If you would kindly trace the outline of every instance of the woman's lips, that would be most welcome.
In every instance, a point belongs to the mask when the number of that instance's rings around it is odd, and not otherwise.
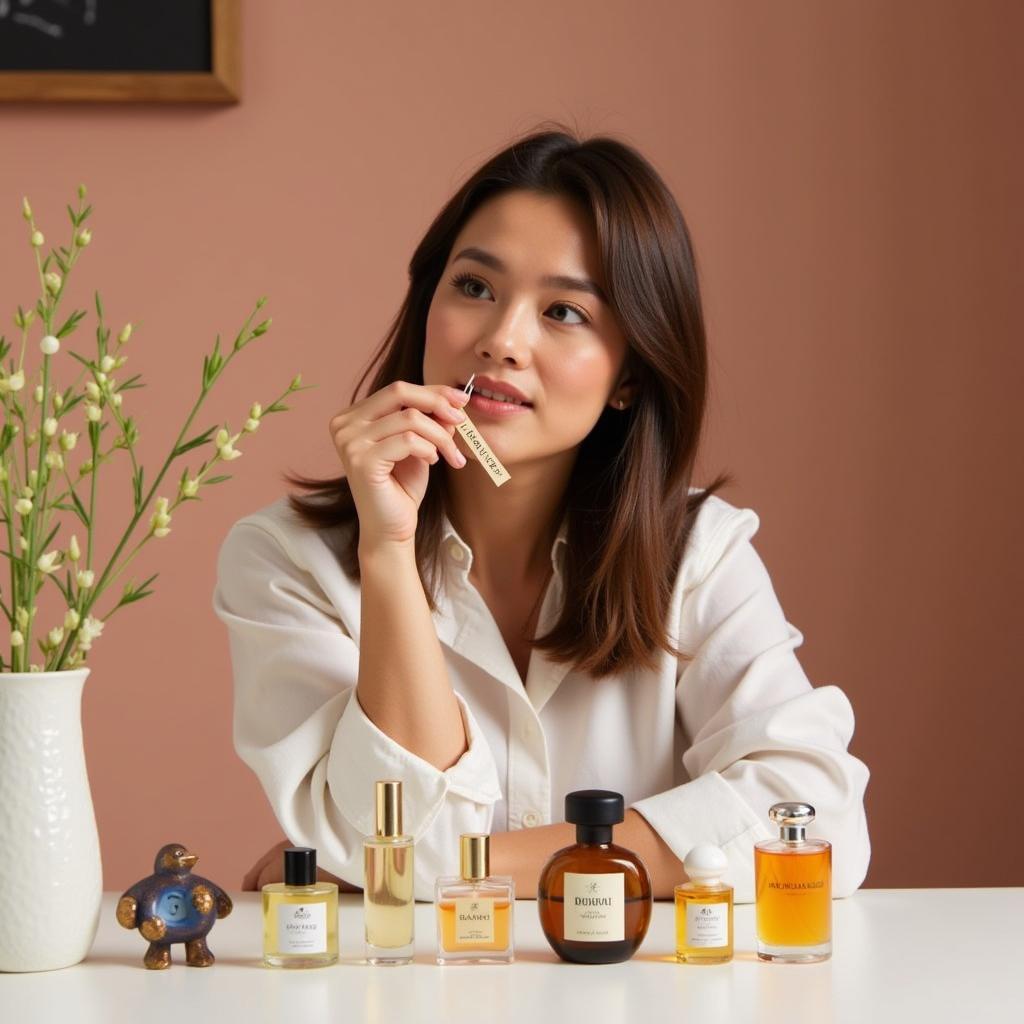
[[[466,408],[471,408],[474,412],[487,414],[496,417],[505,417],[532,411],[532,406],[523,404],[519,405],[513,403],[495,400],[486,397],[474,390]]]

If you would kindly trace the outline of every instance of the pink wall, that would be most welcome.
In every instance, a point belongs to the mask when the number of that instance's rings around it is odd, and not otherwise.
[[[200,871],[234,888],[251,861],[282,836],[256,782],[231,748],[231,674],[225,630],[210,609],[217,549],[231,522],[282,493],[281,470],[326,474],[338,469],[326,427],[399,304],[411,248],[448,194],[490,152],[547,117],[574,120],[585,133],[612,133],[638,146],[665,175],[692,227],[700,261],[713,357],[714,402],[703,471],[733,470],[739,483],[724,495],[761,513],[760,548],[789,619],[806,634],[800,657],[813,681],[842,685],[859,715],[853,749],[873,771],[867,802],[875,854],[868,885],[1022,884],[1018,795],[1007,772],[1024,711],[1020,669],[1009,639],[1020,632],[1021,577],[1019,441],[1021,319],[1012,281],[1021,267],[1022,96],[1010,60],[1024,27],[1024,9],[1008,2],[667,3],[521,3],[510,10],[466,3],[354,5],[319,0],[299,5],[248,3],[244,12],[244,103],[228,108],[9,106],[0,110],[0,275],[4,321],[34,293],[19,201],[26,193],[52,236],[79,180],[95,202],[94,240],[76,274],[79,306],[99,287],[114,322],[140,321],[125,371],[142,372],[151,386],[135,395],[143,462],[156,468],[184,417],[215,332],[229,333],[264,292],[275,324],[221,383],[199,423],[238,422],[253,399],[267,403],[297,371],[319,388],[296,396],[293,412],[268,418],[231,469],[236,476],[175,518],[171,535],[137,561],[138,578],[161,570],[155,596],[114,616],[92,655],[83,719],[108,890],[143,876],[163,841],[185,841],[202,856]],[[106,496],[106,545],[129,510],[124,465]],[[965,857],[954,839],[965,812],[984,839]]]

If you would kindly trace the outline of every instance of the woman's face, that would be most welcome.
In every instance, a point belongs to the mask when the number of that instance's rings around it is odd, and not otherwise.
[[[500,459],[509,466],[573,449],[586,437],[607,405],[628,394],[617,386],[628,346],[609,308],[602,299],[596,238],[586,212],[571,200],[515,190],[486,201],[466,223],[456,240],[430,306],[426,325],[424,381],[462,387],[475,372],[474,393],[466,411]],[[479,389],[497,391],[510,384],[530,405],[515,406],[486,399]],[[585,283],[548,280],[559,277]]]

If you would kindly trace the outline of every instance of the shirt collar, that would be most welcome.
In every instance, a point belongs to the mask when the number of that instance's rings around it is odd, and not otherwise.
[[[445,556],[450,564],[464,574],[468,573],[471,567],[473,558],[472,550],[459,534],[446,514],[442,513],[443,518],[442,533],[442,543]],[[568,542],[568,516],[564,516],[552,545],[550,554],[553,570],[557,575],[561,575],[564,550]]]

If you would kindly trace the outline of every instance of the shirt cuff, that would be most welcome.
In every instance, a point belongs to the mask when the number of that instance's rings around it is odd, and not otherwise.
[[[769,829],[736,793],[719,773],[710,771],[692,781],[635,802],[630,806],[642,815],[681,862],[697,843],[708,842],[720,847],[727,857],[728,867],[721,880],[734,887],[734,901],[738,903],[754,902],[753,843],[772,837]]]
[[[456,763],[444,772],[408,750],[377,727],[364,712],[353,689],[336,729],[328,766],[328,781],[335,801],[345,818],[363,835],[372,835],[375,822],[374,783],[382,779],[400,779],[403,784],[403,831],[415,838],[422,836],[430,826],[449,794],[482,805],[491,805],[501,798],[497,770],[492,753],[475,718],[463,698],[455,692],[467,735],[468,747]]]

